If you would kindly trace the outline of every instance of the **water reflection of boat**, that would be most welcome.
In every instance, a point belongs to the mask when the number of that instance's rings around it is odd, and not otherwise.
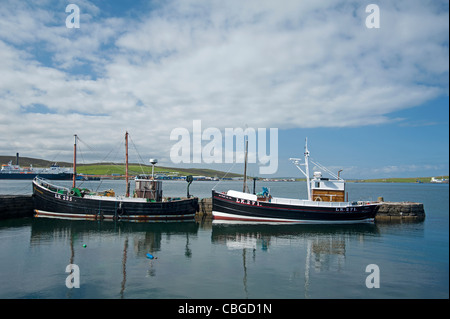
[[[111,222],[100,222],[94,223],[90,221],[80,220],[52,219],[33,219],[31,223],[31,231],[30,246],[39,246],[57,242],[58,245],[63,244],[71,252],[67,261],[69,265],[75,264],[84,261],[78,257],[80,249],[84,249],[80,242],[88,241],[93,237],[98,235],[103,243],[111,241],[117,246],[117,241],[123,241],[123,246],[122,253],[112,258],[121,261],[121,282],[119,294],[120,298],[124,298],[127,284],[127,261],[130,248],[134,249],[134,254],[139,258],[146,258],[146,254],[150,251],[153,254],[160,252],[163,248],[161,244],[176,237],[185,239],[184,255],[189,259],[192,254],[189,244],[189,238],[198,234],[199,225],[193,221],[158,223],[133,223]],[[155,276],[155,270],[151,262],[147,271],[147,275],[151,276]],[[67,297],[72,298],[73,290],[69,288]],[[97,264],[94,260],[90,261]]]
[[[111,222],[98,222],[94,223],[90,221],[80,220],[52,219],[33,219],[31,226],[31,237],[30,241],[32,245],[37,245],[49,239],[56,241],[60,240],[64,240],[69,236],[75,234],[81,239],[84,235],[91,236],[97,234],[100,236],[107,235],[122,234],[131,234],[140,240],[144,240],[150,236],[155,240],[153,245],[159,249],[161,245],[161,238],[163,234],[168,236],[175,235],[196,235],[198,231],[199,225],[193,221],[158,223],[133,223]],[[142,255],[145,256],[145,251]]]
[[[304,246],[308,246],[316,256],[323,255],[340,255],[345,256],[345,252],[346,242],[353,237],[357,237],[359,241],[363,241],[365,236],[377,236],[379,232],[376,224],[367,224],[345,224],[341,225],[327,224],[320,225],[312,224],[301,225],[297,224],[280,225],[262,224],[213,224],[212,231],[212,242],[218,244],[226,245],[228,249],[248,249],[266,251],[271,248],[275,249],[279,246],[293,245]]]
[[[256,242],[262,243],[264,238],[264,245],[269,245],[272,238],[277,238],[280,242],[284,239],[290,240],[295,239],[301,240],[310,239],[315,237],[326,238],[333,238],[355,236],[378,235],[378,228],[376,224],[369,223],[355,224],[344,224],[340,225],[334,224],[235,224],[213,223],[212,232],[212,243],[226,244],[228,242],[234,242],[229,247],[238,247],[240,242],[243,248],[248,248]],[[262,246],[263,250],[268,248]]]
[[[247,254],[249,250],[255,260],[257,251],[265,252],[269,250],[293,245],[301,250],[305,248],[304,288],[305,298],[309,298],[311,263],[316,272],[333,269],[338,270],[345,264],[346,246],[351,238],[357,237],[359,241],[364,241],[364,236],[378,236],[378,228],[376,224],[367,223],[357,224],[231,224],[215,223],[212,228],[212,242],[218,244],[225,245],[229,250],[242,249],[243,283],[244,294],[248,297],[247,277],[248,277]],[[300,272],[296,269],[291,276],[298,277]]]

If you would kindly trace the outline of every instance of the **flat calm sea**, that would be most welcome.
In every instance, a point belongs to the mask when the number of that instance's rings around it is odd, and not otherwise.
[[[411,201],[424,203],[426,218],[423,222],[383,223],[352,225],[233,225],[204,222],[141,223],[24,218],[0,221],[0,298],[79,299],[95,298],[116,299],[184,299],[195,298],[208,299],[223,298],[302,299],[343,298],[348,299],[449,298],[449,184],[408,184],[348,183],[349,200],[375,200],[382,195],[386,201]],[[258,182],[257,190],[267,186],[274,196],[306,198],[306,186],[305,182]],[[190,187],[190,193],[202,198],[211,196],[211,190],[243,189],[241,182],[230,181],[216,182],[196,181]],[[0,180],[0,194],[31,194],[31,181],[14,181]],[[92,181],[82,186],[95,190],[114,188],[117,194],[124,193],[123,181]],[[182,196],[186,194],[186,181],[168,181],[163,183],[164,196]],[[65,269],[70,263],[79,267],[79,288],[68,288],[66,284],[69,274]],[[379,271],[378,275],[379,288],[369,288],[376,273],[365,269],[369,265],[376,265]],[[148,252],[156,258],[148,259]]]

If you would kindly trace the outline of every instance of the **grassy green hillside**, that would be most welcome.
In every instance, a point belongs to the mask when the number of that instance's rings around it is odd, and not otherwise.
[[[77,172],[82,174],[95,175],[104,175],[121,174],[125,174],[125,164],[87,164],[77,166]],[[191,168],[189,169],[175,168],[165,167],[161,167],[155,166],[155,173],[163,173],[169,175],[175,175],[177,174],[182,176],[189,175],[200,176],[217,177],[222,178],[225,174],[224,172],[208,169]],[[152,170],[152,167],[148,165],[129,164],[129,175],[142,174],[151,174]],[[243,175],[236,174],[230,173],[226,177],[238,177]]]
[[[96,163],[92,164],[77,164],[77,173],[92,175],[100,175],[125,174],[125,167],[124,163],[119,164],[115,163]],[[192,168],[188,169],[164,167],[155,166],[155,173],[176,174],[183,176],[189,175],[200,176],[217,177],[222,178],[225,174],[225,172],[208,169]],[[23,167],[28,167],[32,165],[35,167],[50,167],[54,162],[46,160],[27,157],[19,157],[19,165]],[[149,165],[129,164],[129,175],[142,174],[150,174],[153,168]],[[7,164],[10,160],[14,164],[16,164],[16,156],[0,156],[0,164]],[[62,167],[72,167],[72,163],[62,162],[57,163]],[[241,174],[228,173],[226,177],[236,177],[243,176]]]
[[[19,165],[22,167],[28,167],[32,165],[36,167],[49,167],[55,162],[42,159],[33,158],[27,157],[20,157],[19,160]],[[11,160],[14,166],[16,163],[16,157],[15,155],[13,156],[0,156],[0,164],[7,164]],[[61,167],[71,167],[73,163],[61,162],[57,162]]]
[[[94,164],[77,164],[77,173],[92,175],[100,175],[125,174],[125,164],[105,163],[98,163]],[[175,175],[177,174],[181,176],[191,175],[196,176],[218,177],[220,178],[224,177],[225,172],[210,169],[192,168],[187,169],[155,166],[155,173],[163,173],[169,175]],[[413,178],[395,178],[377,179],[355,180],[349,180],[349,182],[360,182],[383,183],[416,183],[417,181],[429,184],[431,177],[415,177]],[[54,162],[46,160],[26,157],[20,157],[19,162],[20,166],[25,167],[32,165],[36,167],[49,167]],[[149,165],[129,164],[129,175],[144,174],[150,174],[153,168]],[[16,156],[0,156],[0,164],[6,164],[11,161],[16,164]],[[59,165],[63,167],[71,167],[73,163],[62,162],[58,162]],[[227,177],[241,177],[242,174],[227,173]],[[438,178],[448,178],[448,176],[434,176]]]

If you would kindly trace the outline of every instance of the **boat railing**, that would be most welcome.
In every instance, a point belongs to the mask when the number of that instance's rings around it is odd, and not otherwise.
[[[305,205],[309,206],[326,207],[343,207],[352,206],[353,204],[349,202],[330,202],[318,201],[302,200],[298,199],[278,198],[272,198],[271,202],[273,203],[291,205]]]
[[[50,190],[51,191],[59,193],[61,192],[65,193],[69,193],[70,191],[68,188],[61,186],[53,184],[48,180],[38,176],[34,179],[36,183],[45,188]]]

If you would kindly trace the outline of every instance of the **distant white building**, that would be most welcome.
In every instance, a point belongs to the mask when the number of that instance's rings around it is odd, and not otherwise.
[[[438,179],[440,178],[431,177],[431,183],[448,183],[449,181],[450,180],[444,178]]]

